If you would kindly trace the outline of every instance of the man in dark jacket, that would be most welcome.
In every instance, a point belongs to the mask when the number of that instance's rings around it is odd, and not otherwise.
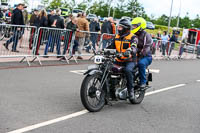
[[[113,18],[111,17],[109,18],[107,19],[109,20],[107,20],[102,24],[101,31],[102,34],[106,34],[103,36],[103,44],[102,49],[106,48],[109,43],[111,43],[112,36],[110,35],[115,33],[113,33],[113,28],[112,24]]]
[[[50,13],[50,15],[49,13],[47,17],[48,19],[48,26],[51,27],[51,21],[50,21],[55,14],[55,11],[52,9]]]
[[[90,39],[92,43],[93,50],[96,50],[96,45],[95,45],[97,42],[98,33],[100,30],[100,23],[99,25],[98,21],[96,17],[95,19],[93,19],[89,25],[90,32],[97,32],[95,33],[90,33]],[[91,46],[88,46],[86,50],[86,52],[90,53],[89,52],[89,51],[91,48]]]
[[[77,18],[73,16],[72,18],[71,16],[71,21],[67,23],[67,25],[66,29],[70,30],[72,31],[67,31],[64,37],[64,48],[63,55],[65,55],[67,50],[68,50],[70,44],[73,45],[72,53],[69,53],[73,55],[68,59],[68,60],[72,58],[75,53],[76,50],[77,52],[78,46],[78,41],[76,40],[74,40],[75,41],[71,43],[71,42],[73,39],[72,38],[77,30],[78,30],[77,22]],[[65,57],[61,58],[64,60],[65,60]]]
[[[48,42],[45,49],[45,53],[43,54],[47,55],[48,50],[49,46],[51,47],[50,50],[50,52],[53,52],[54,51],[54,47],[55,43],[57,44],[56,47],[57,51],[57,55],[58,55],[62,54],[60,53],[61,35],[62,30],[60,30],[52,29],[49,34],[49,37]],[[64,18],[60,16],[61,14],[61,10],[59,9],[56,10],[56,15],[51,17],[50,18],[49,23],[50,21],[51,28],[55,28],[64,29]],[[62,56],[56,56],[59,58]]]
[[[16,50],[19,38],[20,35],[23,30],[23,28],[17,27],[15,26],[13,29],[13,35],[7,42],[3,44],[7,50],[9,50],[8,47],[8,46],[12,41],[13,43],[12,48],[12,52],[18,52],[20,51]],[[24,4],[18,4],[17,8],[13,10],[13,13],[11,19],[11,24],[16,25],[24,25],[24,20],[23,16],[22,11],[24,7]]]
[[[175,43],[180,43],[178,40],[178,36],[179,36],[178,32],[174,31],[172,37],[170,39],[169,54],[170,57],[171,53],[175,46]]]

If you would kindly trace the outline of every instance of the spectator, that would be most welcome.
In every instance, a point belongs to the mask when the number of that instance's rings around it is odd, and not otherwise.
[[[67,27],[67,25],[70,21],[71,22],[73,15],[71,13],[68,18],[67,16],[67,18],[65,22],[65,27]]]
[[[181,57],[184,51],[184,46],[190,44],[188,43],[187,42],[188,36],[186,35],[182,40],[180,45],[179,54],[178,58],[181,59]]]
[[[0,16],[1,20],[3,17],[3,13],[1,9],[0,10]]]
[[[161,43],[161,31],[158,31],[157,36],[158,43],[157,44],[157,50],[159,47],[160,51],[161,52],[162,52]]]
[[[178,38],[178,33],[176,32],[175,31],[170,39],[170,44],[169,49],[170,47],[169,51],[169,55],[170,57],[171,53],[175,46],[175,43],[179,43]]]
[[[73,36],[78,29],[77,22],[77,18],[73,16],[71,19],[71,21],[67,23],[67,25],[66,29],[72,30],[72,34],[70,31],[71,34],[69,39],[67,37],[66,39],[64,43],[65,43],[64,52],[63,50],[63,55],[67,54],[66,53],[67,47],[70,45],[67,45],[71,42],[69,40],[71,40]],[[74,40],[74,43],[72,51],[72,55],[76,54],[75,53],[76,50],[77,52],[78,45],[78,41],[76,40]],[[74,56],[72,56],[68,59],[70,59]],[[65,60],[65,58],[63,58],[61,59]]]
[[[28,15],[27,6],[24,6],[23,14],[24,20],[25,25],[28,24]]]
[[[36,26],[37,25],[36,22],[36,18],[38,17],[39,13],[37,9],[36,8],[33,12],[33,15],[32,13],[29,23],[30,21],[30,26]],[[32,49],[32,44],[34,40],[34,36],[36,35],[36,29],[35,28],[31,28],[31,31],[29,41],[29,49]]]
[[[48,23],[46,10],[44,9],[45,10],[41,10],[38,17],[37,16],[34,23],[36,27],[37,25],[37,28],[42,27],[48,27]],[[39,53],[39,50],[40,46],[44,38],[45,39],[44,37],[46,37],[45,33],[44,35],[44,30],[40,30],[39,33],[39,40],[37,41],[36,54],[37,55],[39,55],[38,51]]]
[[[161,34],[161,40],[162,40],[161,44],[162,52],[162,56],[165,56],[166,47],[168,43],[169,39],[168,34],[167,36],[167,31],[165,31],[164,31],[162,36]]]
[[[156,54],[156,50],[157,38],[156,39],[155,34],[152,34],[152,38],[153,42],[152,47],[152,55],[155,55]]]
[[[30,22],[29,20],[30,24],[30,26],[34,26],[34,23],[35,19],[39,14],[38,10],[36,8],[33,12],[33,13],[30,18]]]
[[[83,12],[81,17],[79,19],[78,17],[77,23],[78,29],[81,31],[89,31],[89,23],[86,18],[86,14],[87,13]],[[85,41],[85,37],[87,37],[85,33],[81,32],[77,32],[76,35],[76,40],[77,40],[79,45],[78,48],[78,54],[79,54],[77,58],[78,59],[84,59],[81,57],[83,46]]]
[[[113,28],[113,23],[112,25],[113,19],[111,16],[109,19],[108,17],[108,21],[105,21],[102,25],[101,29],[101,33],[103,34],[105,33],[106,34],[105,36],[104,34],[103,40],[103,46],[102,47],[103,49],[106,48],[109,43],[111,43],[112,36],[111,35],[107,35],[108,34],[115,34]]]
[[[48,27],[51,27],[51,20],[52,18],[51,17],[55,15],[55,10],[51,10],[50,13],[50,15],[49,13],[47,17],[48,21]]]
[[[90,35],[90,39],[92,43],[93,50],[96,50],[96,46],[98,35],[99,30],[100,32],[100,24],[98,22],[97,18],[96,18],[92,20],[89,25],[90,32],[97,32],[95,33],[91,33]],[[89,51],[91,48],[91,46],[88,46],[86,50],[86,52],[90,53],[89,52]]]
[[[57,55],[58,55],[62,54],[60,52],[61,34],[61,30],[54,30],[56,29],[50,31],[48,41],[46,46],[44,55],[47,55],[48,50],[49,46],[51,47],[50,50],[50,52],[53,52],[54,51],[54,47],[55,43],[57,44],[56,47],[57,51]],[[56,15],[55,15],[51,17],[50,18],[50,24],[52,28],[64,29],[64,18],[60,16],[61,14],[61,10],[59,9],[56,10]],[[61,56],[57,56],[57,58],[63,57]]]
[[[22,11],[24,7],[24,4],[18,4],[17,8],[13,10],[13,13],[11,19],[11,24],[16,25],[24,25],[24,21]],[[18,42],[19,36],[20,36],[20,32],[22,32],[23,28],[15,27],[13,29],[13,35],[7,42],[3,44],[7,50],[9,50],[8,47],[11,42],[13,42],[12,48],[12,52],[18,52],[20,51],[16,50]]]

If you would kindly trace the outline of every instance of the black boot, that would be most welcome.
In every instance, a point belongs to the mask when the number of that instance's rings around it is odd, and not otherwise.
[[[128,91],[130,101],[131,100],[133,100],[135,98],[134,91],[133,89]]]

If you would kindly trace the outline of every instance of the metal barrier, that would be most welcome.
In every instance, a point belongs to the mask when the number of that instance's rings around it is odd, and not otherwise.
[[[93,58],[92,57],[97,53],[95,52],[99,50],[99,46],[101,45],[101,33],[97,32],[81,31],[77,31],[74,38],[75,38],[74,40],[74,44],[72,49],[71,52],[72,53],[71,57],[77,56],[77,59],[82,59],[82,55],[83,56],[86,58],[88,57],[89,60]]]
[[[35,42],[35,37],[37,28],[33,26],[14,25],[4,24],[0,24],[0,58],[22,57],[23,59],[19,62],[23,62],[26,59],[27,62],[30,67],[30,63],[27,57],[31,57],[32,55],[32,49],[29,44],[30,44],[30,42],[34,44]]]
[[[105,48],[110,44],[115,36],[114,34],[110,34],[104,33],[102,34],[97,32],[79,31],[74,32],[70,30],[64,29],[53,28],[41,27],[38,30],[37,27],[31,26],[16,25],[0,24],[0,58],[22,57],[22,63],[25,59],[30,67],[30,63],[27,57],[33,57],[32,63],[34,61],[37,59],[41,65],[40,57],[46,58],[51,57],[56,57],[69,63],[69,60],[73,58],[77,64],[77,59],[81,59],[81,56],[86,56],[83,58],[91,60],[96,54],[96,52]],[[200,58],[200,45],[190,44],[189,45],[181,44],[177,47],[175,42],[164,41],[155,39],[157,40],[153,40],[152,51],[153,49],[153,56],[155,60],[157,58],[162,59],[159,57],[165,58],[169,58],[173,57],[178,58],[184,57],[185,58]],[[69,58],[66,57],[69,56]]]
[[[43,57],[46,58],[51,57],[55,57],[63,59],[67,61],[68,64],[69,62],[67,56],[70,50],[71,45],[73,41],[72,41],[74,34],[75,33],[70,30],[66,29],[50,28],[44,27],[40,27],[38,30],[36,40],[33,47],[34,58],[32,61],[32,62],[37,59],[38,59],[39,62],[42,66],[42,64],[39,57]]]
[[[184,43],[179,44],[181,43],[179,43],[167,41],[157,40],[158,39],[153,39],[152,52],[154,58],[159,58],[170,59],[172,58],[177,59],[181,59],[182,57],[190,59],[196,58],[195,53],[196,49],[197,49],[195,44],[191,44],[187,45]],[[178,47],[177,45],[178,43]]]
[[[114,40],[115,34],[113,34],[103,33],[101,37],[101,49],[104,49],[105,48],[112,43],[113,38]]]

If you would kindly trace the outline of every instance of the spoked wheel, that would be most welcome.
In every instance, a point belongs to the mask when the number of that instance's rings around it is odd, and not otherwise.
[[[129,101],[133,104],[139,104],[143,101],[145,94],[145,90],[135,90],[134,95],[135,93],[135,98],[132,100],[129,99]]]
[[[101,82],[101,77],[98,75],[88,75],[88,77],[87,75],[83,81],[81,88],[80,95],[81,95],[81,99],[82,103],[87,110],[91,112],[95,112],[99,111],[104,107],[105,103],[105,92],[103,88],[101,89],[100,90]]]

